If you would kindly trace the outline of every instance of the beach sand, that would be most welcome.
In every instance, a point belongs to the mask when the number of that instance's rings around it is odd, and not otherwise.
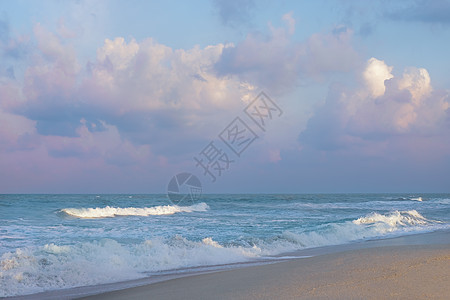
[[[323,253],[317,256],[306,258],[300,258],[272,264],[255,266],[206,274],[194,275],[127,289],[110,292],[83,298],[96,300],[105,299],[450,299],[450,236],[449,231],[362,243],[358,246],[347,246],[335,253]]]

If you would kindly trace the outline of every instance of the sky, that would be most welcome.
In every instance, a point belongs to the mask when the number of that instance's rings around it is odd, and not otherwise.
[[[287,193],[450,192],[450,17],[450,1],[360,1],[344,0],[326,1],[210,0],[178,1],[62,1],[0,0],[0,193],[166,193],[170,178],[184,171],[198,177],[204,193]]]

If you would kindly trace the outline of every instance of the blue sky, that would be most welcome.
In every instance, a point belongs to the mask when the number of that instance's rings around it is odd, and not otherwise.
[[[450,48],[450,1],[251,1],[10,1],[0,2],[0,193],[164,193],[171,177],[180,172],[193,172],[202,182],[206,193],[399,192],[449,192],[450,166],[450,86],[448,53]],[[235,117],[241,117],[259,137],[239,157],[235,156],[218,136]],[[242,111],[262,90],[283,109],[283,114],[270,120],[264,132]],[[221,174],[217,171],[215,183],[193,159],[212,141],[234,160]]]

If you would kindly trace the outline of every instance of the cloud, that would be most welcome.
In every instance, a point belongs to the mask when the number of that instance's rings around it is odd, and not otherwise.
[[[36,46],[30,62],[24,72],[23,82],[16,82],[5,76],[0,83],[0,91],[2,95],[3,119],[6,136],[10,126],[26,126],[27,130],[8,137],[8,148],[19,147],[19,140],[36,149],[45,146],[49,155],[56,158],[72,158],[84,159],[103,158],[106,162],[116,164],[136,164],[147,155],[157,160],[166,155],[185,155],[199,150],[205,141],[216,135],[235,113],[244,108],[244,102],[253,97],[254,87],[244,84],[235,78],[220,78],[216,76],[214,66],[227,46],[222,44],[208,46],[204,48],[196,47],[187,50],[170,48],[151,39],[146,39],[139,43],[132,38],[128,43],[121,36],[111,40],[106,39],[102,47],[97,49],[97,58],[83,68],[78,61],[74,47],[70,42],[49,31],[40,24],[36,24],[34,31]],[[106,145],[116,151],[107,151],[100,145]]]
[[[8,19],[4,17],[0,17],[0,56],[3,60],[0,60],[0,70],[13,60],[23,59],[27,55],[28,51],[28,37],[24,36],[12,37],[11,32],[10,25]]]
[[[379,97],[385,93],[385,81],[392,78],[394,76],[390,73],[392,72],[392,67],[388,67],[383,61],[378,60],[374,58],[370,58],[368,62],[366,68],[363,73],[363,77],[367,85],[372,97]]]
[[[82,119],[77,130],[78,135],[74,138],[53,136],[45,137],[45,141],[48,151],[51,156],[59,158],[70,157],[75,157],[83,159],[103,158],[107,163],[119,166],[129,165],[147,162],[153,157],[149,145],[134,145],[125,139],[122,138],[116,126],[110,125],[102,122],[103,130],[99,131],[94,131],[90,130],[86,120]]]
[[[0,19],[0,42],[2,42],[4,43],[9,40],[9,23],[5,20]]]
[[[223,50],[223,54],[215,67],[220,76],[236,76],[241,80],[270,90],[279,94],[282,90],[287,91],[298,85],[300,81],[309,78],[321,80],[328,74],[336,72],[349,72],[358,64],[358,55],[352,46],[352,30],[340,25],[332,33],[314,34],[304,42],[295,42],[291,36],[295,29],[295,21],[290,13],[283,16],[287,27],[275,28],[269,24],[270,34],[266,35],[259,33],[251,33],[239,44],[228,47]]]
[[[185,164],[222,130],[261,88],[274,92],[295,87],[300,78],[325,76],[326,72],[339,72],[351,69],[356,55],[351,45],[351,31],[342,27],[328,34],[318,34],[301,43],[291,40],[296,25],[291,13],[282,16],[287,28],[270,27],[270,35],[253,34],[237,45],[219,44],[188,49],[173,49],[150,38],[139,41],[118,37],[106,40],[97,50],[96,57],[84,65],[79,61],[74,41],[66,38],[66,32],[54,33],[40,24],[35,25],[23,74],[18,74],[18,80],[4,73],[0,81],[1,105],[0,115],[3,129],[0,133],[2,151],[16,151],[8,157],[22,158],[23,163],[45,167],[44,162],[55,165],[52,181],[58,172],[65,172],[63,166],[77,170],[79,176],[93,165],[104,171],[112,167],[129,170],[145,166],[149,173],[163,166]],[[281,162],[282,149],[268,145],[261,151],[269,161]],[[6,157],[0,164],[9,169]],[[16,179],[26,170],[18,168]],[[28,159],[24,159],[24,152],[28,152]],[[227,59],[232,65],[225,66]]]
[[[301,134],[299,140],[302,145],[325,151],[335,151],[341,149],[365,151],[370,154],[374,152],[368,148],[392,142],[400,136],[404,136],[410,139],[420,136],[439,136],[448,131],[447,120],[449,116],[450,98],[448,92],[441,90],[433,90],[430,77],[426,69],[420,68],[407,68],[401,76],[394,76],[392,72],[393,68],[387,65],[382,61],[371,57],[361,75],[363,84],[356,89],[352,90],[337,84],[331,88],[325,105],[309,120],[306,130]]]
[[[414,1],[412,5],[393,10],[393,11],[386,13],[386,15],[389,19],[416,22],[420,22],[434,24],[450,25],[450,1],[446,0],[442,0],[428,1],[421,0],[419,1]]]
[[[7,152],[29,147],[26,142],[27,138],[28,137],[35,134],[35,122],[25,117],[12,112],[14,109],[21,105],[23,98],[21,94],[21,87],[15,79],[5,75],[3,77],[0,72],[0,152]]]
[[[287,28],[276,28],[269,26],[271,32],[268,36],[250,35],[237,46],[220,44],[189,49],[173,49],[150,38],[140,41],[120,37],[105,40],[103,45],[97,49],[97,57],[83,66],[78,60],[73,41],[64,38],[65,34],[55,34],[40,24],[36,24],[33,31],[35,44],[21,82],[7,80],[0,84],[4,91],[3,113],[8,115],[8,123],[19,123],[23,130],[8,138],[8,148],[45,149],[51,158],[102,159],[107,163],[129,165],[144,161],[145,155],[157,160],[161,157],[176,157],[199,151],[205,142],[215,137],[255,94],[261,87],[268,88],[294,87],[298,78],[350,69],[352,64],[347,61],[356,56],[351,46],[351,31],[343,26],[331,33],[314,35],[303,44],[291,40],[296,24],[291,12],[283,16]],[[271,160],[280,160],[280,150],[271,150]],[[107,151],[100,145],[105,145],[117,151]],[[230,68],[223,65],[227,60],[232,63]],[[136,153],[146,153],[142,157]]]
[[[66,25],[65,19],[64,18],[60,18],[58,21],[57,29],[58,35],[62,37],[63,38],[69,39],[70,38],[75,38],[79,35],[78,34],[75,30],[69,29]]]
[[[368,22],[364,22],[366,23],[362,23],[358,31],[358,34],[363,37],[367,37],[371,35],[375,30],[375,25]]]
[[[28,149],[34,145],[35,141],[30,140],[30,136],[34,136],[35,130],[35,122],[32,121],[24,117],[13,114],[8,113],[0,109],[0,152],[7,152],[19,150],[24,149]]]
[[[249,23],[252,15],[252,10],[255,9],[255,4],[253,0],[213,0],[213,4],[215,7],[223,25],[234,27],[245,24]]]
[[[393,192],[446,190],[447,171],[450,165],[450,95],[448,91],[433,88],[430,76],[426,69],[411,67],[397,73],[395,69],[381,60],[371,58],[359,75],[360,84],[356,87],[337,83],[331,85],[324,104],[316,110],[299,136],[300,151],[295,154],[283,153],[283,158],[291,156],[290,163],[296,160],[299,171],[294,183],[301,182],[303,188],[319,191],[330,187],[332,191],[346,192],[359,190],[363,192],[380,190]]]
[[[118,37],[107,39],[96,50],[96,56],[83,62],[79,46],[73,38],[77,33],[71,32],[62,20],[54,33],[39,23],[34,26],[32,37],[12,37],[7,25],[0,27],[0,155],[0,170],[5,170],[0,177],[0,188],[13,187],[22,192],[21,185],[37,188],[56,184],[62,192],[79,191],[79,187],[70,187],[71,181],[83,186],[97,187],[95,181],[101,179],[104,190],[110,191],[110,185],[147,187],[147,180],[154,180],[153,186],[164,186],[177,167],[192,166],[192,154],[197,153],[223,129],[261,89],[287,102],[283,121],[273,130],[275,137],[265,136],[264,143],[240,166],[252,166],[256,160],[259,164],[255,169],[273,168],[277,172],[290,171],[293,186],[298,182],[293,170],[296,162],[304,162],[314,169],[314,164],[334,155],[332,166],[341,167],[355,155],[361,163],[367,157],[387,160],[401,159],[414,152],[416,156],[441,157],[450,152],[450,135],[449,92],[435,88],[427,69],[411,67],[399,72],[382,60],[374,58],[364,62],[354,47],[353,29],[339,25],[299,41],[295,39],[295,20],[292,12],[281,16],[285,26],[275,27],[269,24],[267,34],[253,32],[236,44],[218,44],[187,49],[175,49],[150,38],[140,40]],[[293,96],[289,93],[304,83],[324,83],[360,69],[356,76],[360,83],[357,87],[335,83],[331,85],[325,104],[316,111],[299,137],[302,157],[298,161],[298,144],[294,142],[310,113],[303,104],[299,105],[296,96],[311,95],[298,88]],[[228,24],[238,24],[230,10]],[[348,160],[338,161],[342,152]]]
[[[288,32],[290,35],[294,34],[295,30],[295,26],[296,22],[294,18],[293,17],[293,12],[290,12],[282,16],[282,20],[287,24]]]
[[[226,45],[219,44],[203,48],[195,47],[189,50],[174,50],[151,39],[138,43],[132,40],[127,45],[122,38],[117,38],[113,41],[105,41],[105,45],[97,51],[97,61],[90,66],[91,75],[82,82],[79,97],[84,99],[90,110],[107,122],[118,126],[120,132],[135,143],[146,144],[158,144],[167,151],[167,147],[162,146],[172,139],[173,144],[186,142],[191,137],[211,136],[212,127],[204,127],[207,123],[220,124],[219,120],[224,120],[232,113],[242,109],[242,99],[252,92],[236,79],[228,78],[218,78],[213,71],[213,66],[220,57]],[[173,146],[168,147],[174,151],[182,148]]]

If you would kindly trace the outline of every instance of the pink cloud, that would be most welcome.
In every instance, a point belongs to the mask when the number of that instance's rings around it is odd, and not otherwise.
[[[445,157],[450,150],[450,144],[443,142],[447,139],[450,96],[445,91],[432,89],[430,76],[426,69],[414,68],[408,68],[400,75],[392,75],[393,68],[388,66],[382,61],[371,57],[361,75],[362,86],[352,90],[337,85],[331,91],[325,104],[310,120],[306,129],[300,136],[300,141],[303,146],[312,146],[319,150],[326,151],[343,151],[381,157],[413,155],[417,160],[417,155],[427,156],[431,159],[439,159]],[[421,143],[425,142],[429,145],[434,145],[434,149],[427,151],[416,151],[425,147]]]
[[[104,184],[109,176],[119,184],[121,176],[129,175],[133,182],[154,179],[149,185],[161,184],[161,178],[156,178],[153,174],[163,174],[183,165],[176,156],[187,156],[192,149],[198,150],[199,141],[205,140],[218,132],[218,128],[226,124],[228,116],[243,108],[244,100],[252,97],[253,90],[236,79],[216,77],[213,67],[226,47],[222,44],[199,48],[175,50],[149,39],[139,43],[134,40],[127,42],[122,38],[108,40],[97,50],[97,59],[89,64],[86,70],[80,67],[73,45],[38,24],[33,28],[37,46],[30,55],[30,60],[21,81],[2,78],[0,82],[0,149],[1,155],[0,168],[8,171],[0,175],[0,187],[1,191],[39,190],[40,185],[49,187],[49,183],[59,185],[54,191],[72,180],[86,186],[96,177],[92,174],[109,174],[99,181]]]

